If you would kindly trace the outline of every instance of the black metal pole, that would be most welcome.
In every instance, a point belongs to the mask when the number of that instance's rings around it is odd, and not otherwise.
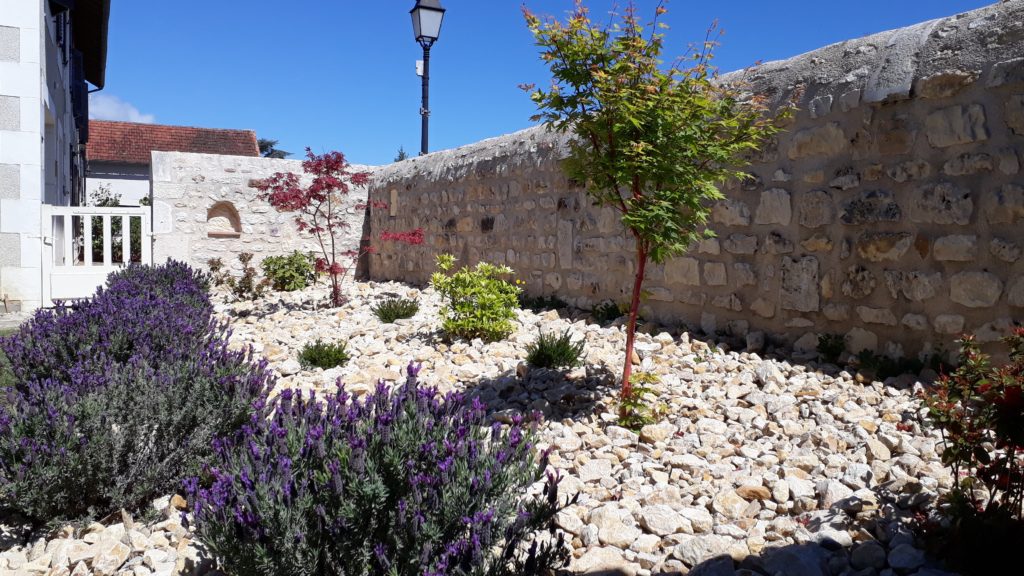
[[[430,113],[429,104],[429,78],[430,48],[430,44],[423,44],[423,51],[422,101],[421,112],[422,120],[421,147],[420,155],[424,155],[428,153],[429,126],[429,117]]]

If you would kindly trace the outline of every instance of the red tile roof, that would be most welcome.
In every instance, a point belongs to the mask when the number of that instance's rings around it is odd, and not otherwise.
[[[250,130],[215,129],[93,120],[89,121],[90,138],[87,147],[87,157],[89,161],[113,162],[150,165],[152,151],[182,152],[240,156],[260,156],[255,132]]]

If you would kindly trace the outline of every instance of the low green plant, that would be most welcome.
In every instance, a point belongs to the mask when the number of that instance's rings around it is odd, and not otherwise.
[[[665,406],[660,403],[652,403],[644,397],[649,394],[655,394],[653,386],[660,381],[656,374],[648,372],[636,372],[631,375],[631,387],[628,395],[620,397],[619,416],[619,426],[633,430],[638,430],[647,425],[656,423],[661,417],[665,410]]]
[[[229,285],[231,282],[231,275],[225,270],[223,262],[220,258],[211,258],[207,260],[207,267],[209,268],[212,281],[217,286]]]
[[[351,359],[347,351],[347,344],[343,342],[333,343],[326,343],[318,339],[315,343],[305,345],[299,356],[299,363],[306,369],[317,367],[324,369],[328,369],[344,365]]]
[[[522,309],[527,309],[536,312],[548,310],[556,310],[568,307],[568,303],[554,295],[550,296],[543,296],[535,297],[527,295],[524,293],[519,296],[519,304]]]
[[[258,280],[256,269],[251,264],[253,254],[244,252],[238,255],[238,259],[242,265],[242,275],[238,278],[230,278],[227,283],[231,289],[233,294],[240,300],[255,300],[263,296],[269,284],[268,279]]]
[[[310,285],[315,279],[314,258],[297,250],[286,256],[271,256],[264,259],[261,264],[265,276],[275,291],[295,291],[303,289]]]
[[[381,322],[388,323],[392,323],[400,319],[407,319],[412,317],[419,311],[419,305],[417,300],[413,299],[406,299],[394,297],[390,297],[379,303],[373,307],[373,312]]]
[[[836,364],[839,358],[845,349],[846,345],[846,339],[844,335],[840,334],[831,333],[829,334],[823,334],[819,335],[818,340],[817,350],[821,359],[826,362],[832,364]]]
[[[606,324],[612,322],[622,316],[624,313],[621,307],[613,301],[608,300],[599,304],[593,308],[592,313],[593,318],[600,324]]]
[[[521,289],[518,285],[502,278],[513,273],[512,269],[506,266],[498,266],[485,262],[480,262],[474,268],[463,267],[453,272],[455,257],[449,254],[442,254],[437,257],[438,271],[431,276],[431,284],[444,301],[440,311],[443,329],[448,336],[467,339],[480,338],[487,341],[497,341],[505,338],[514,331],[513,321]]]
[[[527,360],[530,365],[540,368],[573,368],[582,364],[585,341],[573,342],[570,330],[566,329],[561,335],[540,333],[536,341],[527,347]]]

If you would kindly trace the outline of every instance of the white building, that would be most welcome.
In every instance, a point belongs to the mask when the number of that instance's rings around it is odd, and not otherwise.
[[[91,85],[97,89],[104,87],[110,0],[0,0],[0,295],[11,309],[33,310],[44,302],[43,245],[53,231],[43,232],[42,205],[75,206],[84,203],[84,144],[88,139],[88,93]]]

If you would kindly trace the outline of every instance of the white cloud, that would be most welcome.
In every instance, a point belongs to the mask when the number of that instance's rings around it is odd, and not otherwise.
[[[101,93],[90,94],[89,109],[90,119],[145,123],[150,124],[155,122],[155,116],[151,114],[144,114],[133,105],[113,95]]]

